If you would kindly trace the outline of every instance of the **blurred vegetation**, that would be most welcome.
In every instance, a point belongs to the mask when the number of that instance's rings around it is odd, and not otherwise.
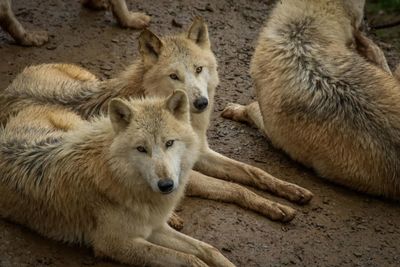
[[[400,0],[367,0],[366,5],[366,11],[365,16],[369,25],[373,28],[376,26],[392,24],[393,23],[397,23],[396,26],[389,27],[385,27],[381,29],[372,29],[372,32],[381,40],[390,45],[398,51],[400,51],[400,24],[397,24],[400,22]]]
[[[400,0],[367,0],[367,12],[378,12],[383,11],[391,13],[398,12],[400,12]]]

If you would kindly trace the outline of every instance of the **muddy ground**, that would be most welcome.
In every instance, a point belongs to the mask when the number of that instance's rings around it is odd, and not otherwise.
[[[214,245],[238,266],[250,267],[261,266],[400,266],[400,207],[396,203],[362,195],[324,181],[274,148],[257,130],[237,123],[221,119],[218,115],[228,102],[248,103],[253,97],[251,80],[248,74],[249,63],[259,29],[271,8],[271,1],[236,1],[230,0],[222,1],[139,1],[127,0],[132,9],[145,11],[152,16],[151,28],[161,35],[183,30],[171,23],[174,18],[184,29],[194,15],[201,15],[208,21],[213,48],[218,58],[221,82],[217,92],[215,109],[209,134],[211,147],[226,155],[259,167],[282,179],[296,183],[313,191],[316,196],[308,206],[297,206],[262,192],[258,193],[295,207],[299,213],[291,223],[285,224],[273,222],[259,215],[234,206],[200,199],[185,199],[179,213],[185,220],[183,232]],[[63,1],[59,0],[31,1],[15,0],[13,4],[18,17],[28,29],[36,28],[47,29],[51,36],[50,42],[41,48],[23,48],[15,45],[8,35],[0,30],[0,88],[5,88],[10,82],[26,65],[50,62],[68,62],[82,65],[104,78],[110,77],[122,69],[138,55],[136,38],[138,31],[118,28],[110,13],[89,11],[80,7],[78,1]],[[22,227],[0,220],[0,267],[39,266],[121,266],[110,261],[95,259],[89,249],[52,242]],[[393,66],[400,58],[394,46],[383,44]]]

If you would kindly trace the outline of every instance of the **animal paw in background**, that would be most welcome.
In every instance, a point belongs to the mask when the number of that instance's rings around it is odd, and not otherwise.
[[[14,14],[11,8],[11,4],[10,0],[0,0],[0,25],[3,30],[7,32],[13,37],[17,44],[25,46],[40,46],[47,42],[48,38],[47,32],[43,31],[34,31],[28,32],[17,19]]]
[[[169,225],[176,230],[179,231],[183,229],[184,223],[183,219],[178,216],[180,215],[178,215],[174,212],[169,219],[168,222]]]
[[[149,16],[144,13],[140,12],[129,12],[127,15],[122,18],[117,18],[118,21],[121,27],[126,27],[131,28],[140,29],[144,28],[148,26],[150,22],[150,16]]]
[[[22,45],[25,46],[41,46],[46,43],[47,43],[49,39],[46,31],[29,31],[31,32],[26,32],[21,39],[16,39],[17,43]]]
[[[83,6],[95,10],[99,10],[110,9],[118,23],[122,27],[138,29],[141,29],[149,26],[150,21],[150,17],[144,13],[140,12],[133,12],[129,11],[128,6],[127,8],[126,0],[82,0],[81,2]]]

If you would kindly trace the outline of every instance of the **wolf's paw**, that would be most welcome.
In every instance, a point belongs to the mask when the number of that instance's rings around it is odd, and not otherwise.
[[[33,31],[29,32],[26,32],[24,36],[21,40],[18,41],[18,43],[24,46],[40,46],[48,42],[48,36],[47,32],[43,31]]]
[[[236,121],[241,121],[239,122],[246,121],[246,115],[245,106],[239,104],[233,103],[228,103],[228,104],[222,112],[221,115],[224,118]]]
[[[277,203],[272,203],[270,207],[265,211],[265,215],[272,220],[276,221],[287,222],[292,221],[296,214],[296,211],[290,207]]]
[[[183,219],[179,217],[176,213],[173,213],[169,219],[168,222],[169,225],[176,230],[179,231],[183,229],[184,223]]]
[[[313,197],[313,193],[306,189],[296,185],[294,184],[288,183],[284,185],[283,186],[280,190],[282,192],[282,196],[287,199],[298,204],[306,204],[310,202],[310,201]]]
[[[118,20],[120,25],[123,27],[125,27],[137,29],[141,29],[146,27],[149,26],[150,20],[151,20],[150,16],[140,12],[130,12],[128,16],[124,18],[121,18]]]

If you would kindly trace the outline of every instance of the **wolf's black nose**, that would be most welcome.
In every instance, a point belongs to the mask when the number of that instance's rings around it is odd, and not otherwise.
[[[170,193],[173,189],[174,185],[174,181],[171,179],[163,179],[158,181],[158,186],[159,190],[163,193]]]
[[[199,110],[200,111],[204,110],[208,105],[208,99],[204,97],[200,97],[195,100],[193,104],[194,104],[195,108]]]

